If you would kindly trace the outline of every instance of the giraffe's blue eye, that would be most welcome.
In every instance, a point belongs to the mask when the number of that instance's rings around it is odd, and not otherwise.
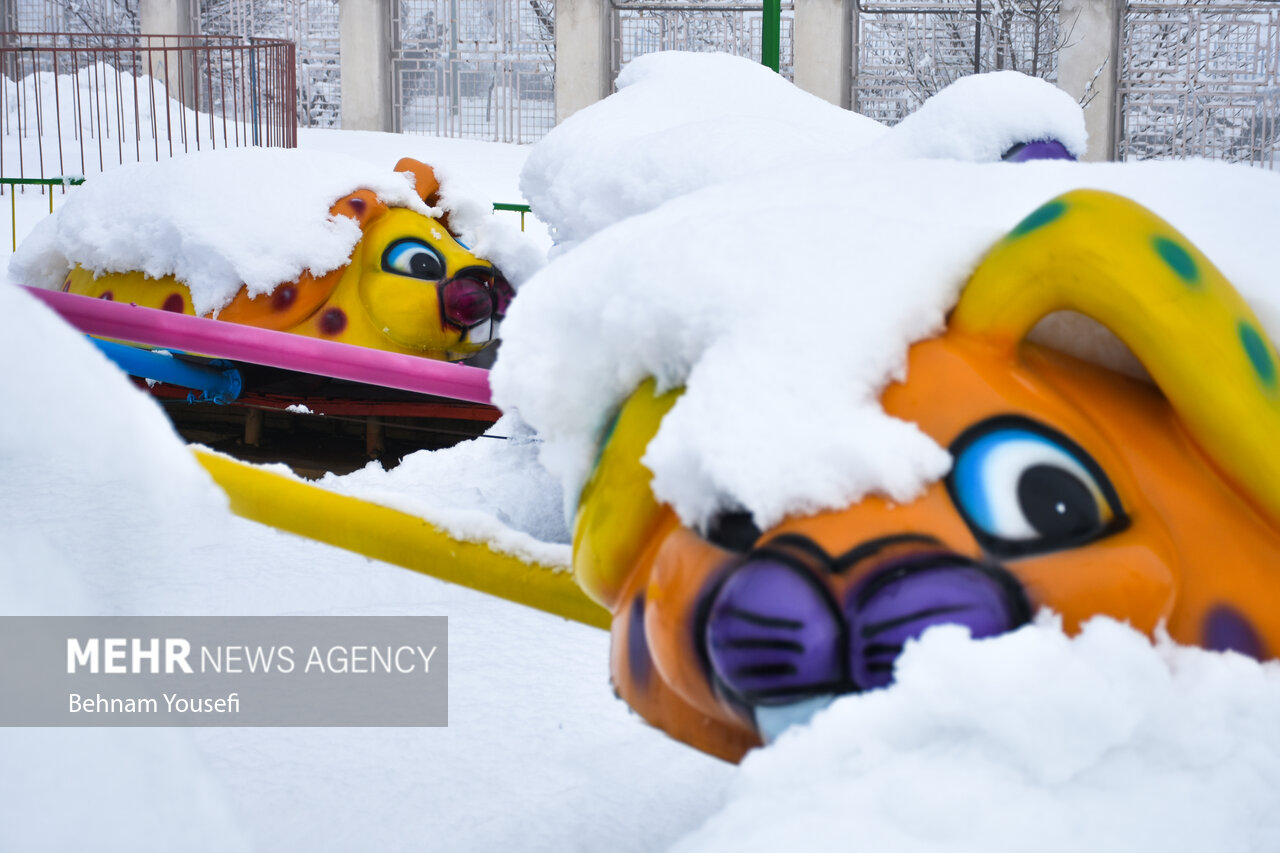
[[[989,419],[965,432],[952,447],[954,465],[947,484],[953,501],[983,548],[992,554],[1004,557],[1039,553],[1079,545],[1120,530],[1128,524],[1115,491],[1101,467],[1079,445],[1053,430],[1023,417],[1005,416]]]
[[[437,281],[445,277],[445,265],[441,256],[429,244],[416,239],[406,238],[394,242],[385,250],[382,261],[382,266],[385,271],[401,275],[432,281]]]

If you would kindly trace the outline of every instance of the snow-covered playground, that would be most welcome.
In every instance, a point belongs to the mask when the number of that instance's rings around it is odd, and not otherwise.
[[[972,640],[973,625],[943,624],[905,640],[890,686],[829,696],[736,765],[687,746],[632,712],[611,686],[610,633],[241,519],[152,399],[59,316],[17,286],[0,287],[0,613],[7,615],[437,615],[449,617],[449,726],[438,728],[0,728],[0,850],[553,850],[1198,851],[1280,851],[1280,664],[1186,640],[1173,604],[1146,621],[1138,579],[1092,614],[1044,608],[1011,632]],[[533,148],[392,134],[302,130],[298,150],[235,149],[112,168],[49,203],[36,192],[17,197],[9,284],[59,289],[72,267],[177,277],[202,313],[227,306],[243,283],[252,291],[342,266],[361,235],[328,206],[359,188],[406,207],[424,206],[392,164],[407,156],[432,165],[459,241],[499,265],[516,288],[491,384],[503,417],[484,437],[317,481],[322,488],[418,516],[458,539],[561,571],[574,570],[574,520],[627,400],[651,377],[659,392],[684,389],[644,446],[653,499],[689,537],[708,536],[726,514],[748,515],[757,530],[808,531],[808,521],[866,501],[906,508],[949,477],[958,452],[885,403],[888,389],[913,379],[912,345],[942,335],[974,271],[1045,203],[1081,189],[1106,191],[1148,209],[1182,234],[1238,290],[1260,329],[1255,369],[1280,339],[1280,175],[1211,161],[1086,164],[1067,159],[1001,162],[1015,145],[1055,139],[1069,155],[1085,151],[1085,124],[1075,101],[1043,82],[1010,72],[964,78],[892,129],[825,103],[750,62],[721,55],[649,54],[624,68],[615,95],[571,117]],[[1059,315],[1037,325],[1031,340],[1119,374],[1155,400],[1165,375],[1095,323]],[[1216,454],[1187,452],[1230,486],[1222,501],[1270,532],[1269,493]],[[1275,613],[1251,619],[1266,657],[1275,656]],[[490,202],[529,202],[534,211],[523,234],[515,215],[487,210]],[[1224,529],[1219,535],[1224,572],[1247,551]],[[1230,422],[1225,444],[1251,442],[1253,425]],[[1175,531],[1150,533],[1152,553],[1174,551]],[[1183,596],[1202,582],[1192,575],[1169,582]],[[1111,472],[1132,515],[1125,485],[1143,478]],[[1116,564],[1147,560],[1136,544]]]

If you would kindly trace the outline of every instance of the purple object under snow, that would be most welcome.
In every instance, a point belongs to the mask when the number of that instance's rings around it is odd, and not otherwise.
[[[1035,160],[1077,160],[1062,143],[1054,139],[1046,139],[1017,144],[1013,146],[1003,155],[1002,159],[1007,162],[1025,162]]]

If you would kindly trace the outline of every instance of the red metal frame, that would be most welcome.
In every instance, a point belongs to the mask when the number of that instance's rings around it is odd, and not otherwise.
[[[495,423],[502,413],[495,407],[483,404],[445,400],[369,400],[323,397],[300,397],[252,392],[246,392],[230,405],[284,411],[291,405],[305,405],[314,415],[404,417],[458,420],[481,423]],[[148,388],[152,395],[163,400],[185,400],[190,392],[185,389],[158,383]]]
[[[246,43],[236,36],[40,33],[0,32],[0,72],[19,85],[0,91],[0,177],[48,177],[105,168],[112,159],[119,164],[147,159],[159,159],[196,150],[255,145],[292,148],[297,145],[296,84],[296,46],[284,39],[253,39]],[[53,116],[47,116],[40,72],[55,72],[55,77],[84,76],[84,82],[70,87],[71,103],[65,103],[63,86],[54,85]],[[17,143],[18,175],[5,165],[5,145]],[[65,127],[63,118],[74,118],[74,127]],[[155,80],[156,86],[145,85],[144,79]]]

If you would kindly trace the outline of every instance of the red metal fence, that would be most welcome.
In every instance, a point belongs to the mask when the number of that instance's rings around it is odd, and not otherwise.
[[[243,40],[232,36],[145,36],[125,34],[0,33],[0,177],[44,177],[80,174],[130,162],[156,160],[195,150],[245,146],[297,147],[295,45],[280,39]]]

